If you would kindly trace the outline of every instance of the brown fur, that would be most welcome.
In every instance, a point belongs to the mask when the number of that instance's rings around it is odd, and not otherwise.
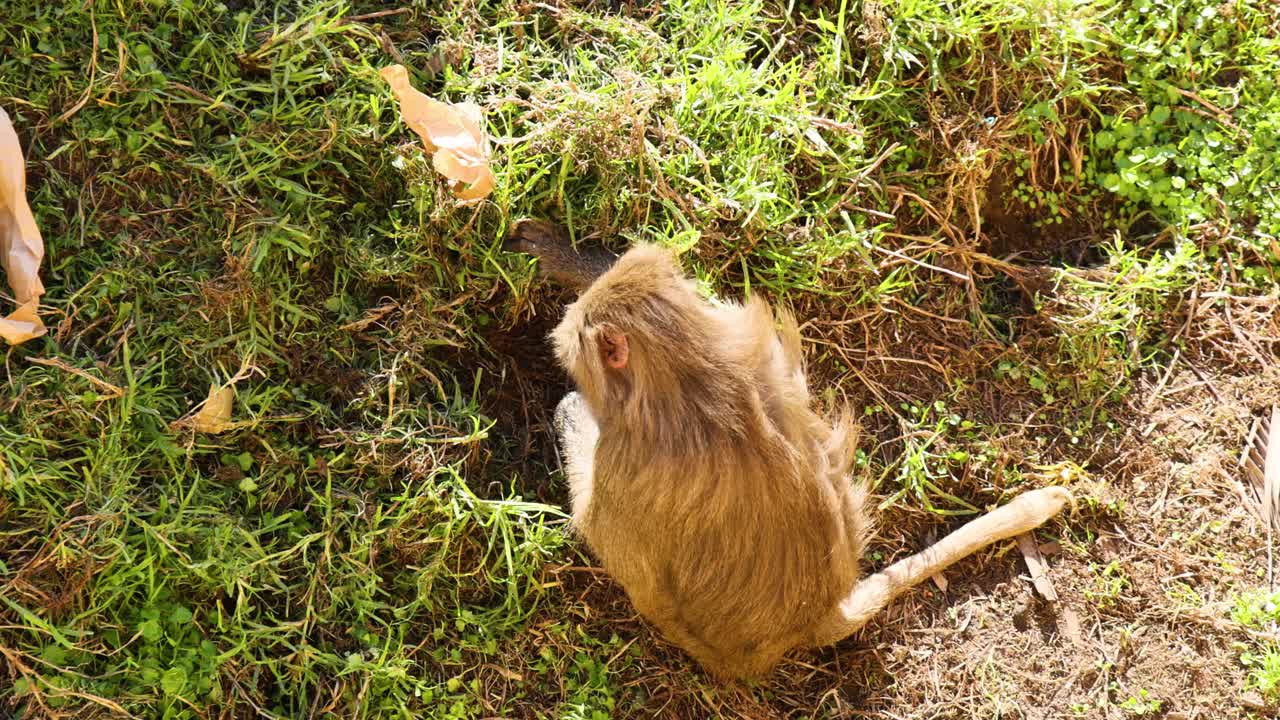
[[[515,223],[503,245],[505,251],[530,254],[537,258],[540,274],[558,284],[579,290],[584,289],[599,276],[608,270],[617,259],[617,255],[602,246],[592,245],[575,248],[567,231],[563,226],[535,219],[524,219]]]
[[[736,676],[766,672],[789,648],[809,642],[813,628],[854,584],[866,532],[861,488],[851,485],[848,474],[853,445],[847,423],[832,424],[810,410],[794,318],[783,312],[780,335],[767,305],[755,299],[744,306],[713,307],[682,277],[669,254],[655,247],[639,247],[628,252],[571,307],[553,336],[558,357],[573,378],[599,428],[591,501],[577,525],[591,548],[628,593],[638,610],[709,669]],[[609,368],[600,349],[601,335],[610,331],[624,334],[630,350],[627,368]]]
[[[849,479],[856,440],[847,413],[833,420],[811,410],[796,320],[787,312],[774,315],[760,299],[719,307],[703,300],[666,250],[640,245],[622,256],[573,303],[552,336],[557,357],[579,388],[557,407],[556,420],[566,458],[575,527],[644,617],[714,674],[735,677],[763,676],[791,649],[831,643],[849,634],[905,590],[989,543],[1032,529],[1056,513],[1071,496],[1061,488],[1037,489],[963,527],[929,549],[859,581],[859,563],[869,530],[863,487]]]

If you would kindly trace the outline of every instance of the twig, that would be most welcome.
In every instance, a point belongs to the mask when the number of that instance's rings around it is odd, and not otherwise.
[[[969,276],[955,271],[928,263],[908,256],[895,250],[881,247],[875,244],[870,244],[870,247],[876,250],[923,267],[929,269],[949,275],[966,282],[970,280]]]
[[[360,22],[391,16],[402,14],[410,12],[411,8],[407,7],[396,8],[378,11],[360,15],[351,16],[343,19],[340,24]]]
[[[1144,404],[1143,410],[1149,410],[1154,403],[1159,399],[1178,361],[1180,354],[1180,348],[1175,348],[1173,357],[1166,371]]]
[[[1207,388],[1214,397],[1219,403],[1223,402],[1223,398],[1216,389],[1214,385],[1205,375],[1205,374],[1194,365],[1189,363],[1189,366],[1195,375],[1205,383]]]
[[[1272,409],[1265,447],[1265,456],[1263,490],[1265,497],[1264,505],[1268,535],[1268,577],[1269,589],[1274,590],[1273,540],[1277,509],[1277,493],[1280,493],[1280,442],[1274,442],[1280,425],[1280,405],[1275,405]]]
[[[124,395],[123,389],[102,379],[95,377],[84,370],[73,366],[58,358],[46,358],[28,357],[28,361],[35,364],[52,367],[68,372],[87,380],[107,393],[108,399],[113,399]]]
[[[167,85],[183,91],[199,99],[209,103],[214,104],[218,102],[216,99],[188,85],[175,81],[169,81]]]
[[[1244,131],[1232,121],[1230,114],[1191,91],[1176,87],[1170,86],[1177,92],[1187,98],[1193,100],[1214,113],[1216,120],[1231,129],[1248,137],[1248,133]]]
[[[96,81],[97,58],[99,47],[99,35],[97,31],[95,14],[91,8],[90,16],[92,31],[92,48],[88,73],[89,81],[83,94],[76,104],[55,119],[54,124],[61,124],[76,114],[86,105],[90,98]]]
[[[1054,587],[1047,574],[1047,567],[1031,532],[1016,536],[1017,543],[1026,563],[1036,590],[1047,600],[1051,602],[1057,602],[1058,598]]]

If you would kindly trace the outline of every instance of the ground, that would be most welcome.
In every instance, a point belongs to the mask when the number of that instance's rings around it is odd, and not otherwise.
[[[1276,717],[1280,679],[1280,596],[1272,594],[1271,544],[1238,459],[1250,433],[1280,400],[1280,165],[1280,22],[1262,0],[1010,0],[570,2],[267,3],[250,0],[9,1],[0,20],[0,99],[24,143],[31,202],[45,237],[45,337],[5,351],[0,406],[0,712],[25,717],[130,717],[1215,718]],[[864,561],[874,571],[1031,486],[1070,485],[1079,504],[1036,532],[1058,600],[1040,598],[1013,541],[964,561],[834,648],[795,655],[759,684],[719,685],[645,625],[568,530],[548,413],[569,386],[544,341],[570,296],[539,280],[529,260],[500,251],[505,230],[519,217],[551,217],[618,250],[643,239],[670,245],[710,291],[731,298],[755,292],[796,309],[821,404],[852,407],[863,425],[857,480],[874,486],[880,530]],[[495,142],[496,191],[481,204],[458,204],[399,115],[378,69],[402,62],[416,86],[435,97],[479,102]],[[177,424],[218,384],[238,375],[232,430],[211,436]]]

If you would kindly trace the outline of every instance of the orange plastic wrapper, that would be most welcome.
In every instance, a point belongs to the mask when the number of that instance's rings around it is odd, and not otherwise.
[[[18,306],[16,310],[4,317],[0,317],[0,336],[11,346],[45,335],[46,329],[37,314],[40,296],[45,292],[38,271],[44,252],[43,240],[26,198],[25,162],[17,134],[7,113],[0,107],[0,263]]]
[[[489,136],[485,133],[482,109],[473,103],[450,104],[430,98],[413,87],[409,80],[408,72],[401,64],[384,67],[379,74],[390,86],[399,103],[401,116],[407,126],[419,135],[428,151],[433,153],[433,166],[441,174],[455,184],[454,195],[462,201],[476,201],[488,196],[494,187],[495,179],[489,165],[491,150]]]

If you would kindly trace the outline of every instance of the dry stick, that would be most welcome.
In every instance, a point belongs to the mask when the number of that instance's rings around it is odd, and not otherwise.
[[[1268,533],[1268,567],[1269,589],[1274,590],[1273,532],[1277,501],[1277,493],[1280,493],[1280,442],[1275,442],[1277,431],[1280,426],[1280,404],[1272,407],[1269,425],[1265,460],[1263,489],[1266,495],[1266,522]]]
[[[96,377],[81,369],[73,366],[57,358],[42,358],[30,357],[26,359],[32,363],[56,368],[73,374],[87,380],[107,393],[108,399],[124,396],[124,390],[118,386]]]
[[[1188,304],[1187,316],[1186,320],[1173,339],[1173,343],[1182,337],[1189,329],[1193,321],[1198,310],[1199,290],[1199,285],[1195,285],[1192,289],[1191,295]]]
[[[82,96],[77,103],[55,119],[54,124],[59,124],[69,119],[81,110],[88,102],[92,94],[96,80],[97,58],[99,47],[99,36],[96,24],[96,15],[91,9],[92,47],[88,73],[89,82]]]
[[[352,16],[342,19],[338,24],[343,24],[357,22],[364,22],[370,20],[407,13],[410,12],[411,8],[405,7],[394,9],[390,9],[373,12],[365,14]]]
[[[843,193],[839,201],[833,205],[828,212],[828,216],[846,207],[848,199],[853,193],[861,188],[863,182],[869,178],[877,169],[901,147],[900,143],[895,142],[878,155],[871,163],[852,179],[847,190]],[[893,220],[895,216],[889,215],[883,219]],[[873,213],[873,214],[885,215],[882,213]]]
[[[1250,451],[1254,443],[1257,433],[1262,422],[1262,418],[1255,418],[1253,423],[1251,424],[1250,429],[1242,448],[1241,454],[1237,463],[1237,468],[1244,468],[1250,457]]]
[[[1223,400],[1221,395],[1217,390],[1209,378],[1207,378],[1203,372],[1193,364],[1188,363],[1188,365],[1195,375],[1206,384],[1206,387],[1220,404]]]
[[[1214,118],[1226,126],[1249,137],[1249,133],[1245,132],[1231,119],[1231,115],[1226,111],[1195,93],[1181,88],[1174,88],[1174,90],[1187,98],[1195,101],[1214,113]]]
[[[968,276],[949,269],[934,265],[906,255],[895,250],[884,248],[872,243],[871,248],[878,251],[931,270],[943,273],[964,281],[971,280]]]
[[[1262,490],[1262,517],[1267,539],[1267,558],[1268,588],[1270,592],[1274,590],[1274,542],[1272,523],[1271,519],[1274,511],[1272,489],[1273,479],[1264,469]],[[1268,427],[1268,438],[1270,432]]]
[[[1026,532],[1017,536],[1017,543],[1026,563],[1035,588],[1045,599],[1051,602],[1057,602],[1058,598],[1056,591],[1046,572],[1046,566],[1038,546],[1031,532]]]
[[[1174,354],[1166,371],[1157,384],[1151,395],[1144,404],[1143,410],[1147,410],[1158,400],[1169,380],[1180,356],[1180,348],[1175,348]]]

